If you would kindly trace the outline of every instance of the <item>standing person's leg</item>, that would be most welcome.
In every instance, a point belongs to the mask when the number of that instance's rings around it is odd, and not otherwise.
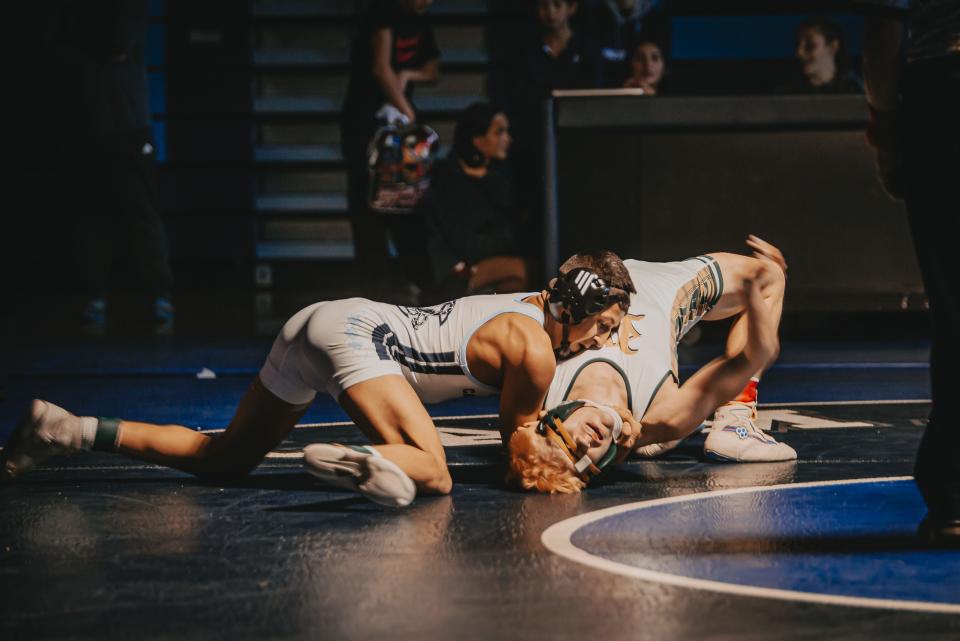
[[[106,319],[105,299],[108,287],[109,269],[114,256],[115,245],[114,241],[117,213],[116,187],[109,172],[111,148],[108,140],[100,139],[85,141],[74,139],[60,143],[56,162],[60,195],[55,197],[58,208],[56,218],[64,221],[73,234],[74,259],[85,303],[82,321],[86,328],[96,331],[104,330]],[[87,207],[77,208],[76,203],[87,203]]]
[[[140,267],[147,291],[155,297],[170,297],[173,286],[173,277],[170,265],[167,232],[160,213],[159,195],[154,160],[154,146],[149,130],[139,130],[124,138],[124,155],[118,160],[123,164],[116,169],[118,181],[118,200],[130,234],[129,242]]]
[[[347,188],[348,206],[353,239],[355,262],[369,280],[383,278],[388,272],[388,253],[386,231],[382,223],[369,208],[369,196],[370,180],[368,166],[367,149],[376,128],[372,123],[363,124],[345,121],[341,127],[341,147],[347,167]]]
[[[432,278],[428,252],[426,244],[427,232],[422,214],[411,213],[395,216],[387,225],[399,255],[400,263],[406,279],[413,283],[422,290],[432,287]]]
[[[907,211],[930,309],[933,340],[931,354],[931,396],[933,403],[930,418],[917,455],[915,477],[928,507],[928,516],[920,531],[931,539],[960,542],[960,480],[956,474],[960,459],[960,431],[950,415],[949,400],[952,394],[952,370],[960,357],[960,302],[955,281],[955,242],[960,235],[960,222],[955,214],[960,208],[960,189],[955,178],[960,174],[960,128],[956,116],[960,107],[960,70],[945,61],[916,63],[908,67],[904,97],[904,171]]]
[[[118,225],[123,231],[123,241],[126,248],[123,257],[135,265],[138,288],[144,292],[152,307],[152,322],[155,333],[167,334],[173,331],[175,316],[172,300],[173,278],[169,257],[167,232],[161,216],[152,136],[148,128],[123,134],[121,152],[117,155],[112,171],[119,214]]]

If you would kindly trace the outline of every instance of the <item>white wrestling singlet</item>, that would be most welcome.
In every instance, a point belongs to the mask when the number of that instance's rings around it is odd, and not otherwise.
[[[500,390],[482,383],[470,373],[466,360],[467,344],[477,329],[501,313],[524,314],[542,325],[545,317],[540,309],[521,300],[534,294],[518,294],[470,296],[431,307],[410,307],[393,305],[357,298],[316,303],[300,311],[288,320],[280,332],[260,373],[260,379],[268,390],[291,405],[309,403],[319,391],[326,391],[336,399],[348,387],[369,379],[390,374],[404,376],[424,403],[432,403],[463,396],[498,394]]]
[[[545,408],[554,407],[566,400],[579,374],[587,365],[599,361],[608,363],[618,371],[625,381],[629,408],[637,419],[641,419],[666,377],[671,376],[678,382],[677,346],[680,340],[719,300],[723,291],[722,275],[715,259],[706,255],[678,262],[660,263],[631,260],[624,260],[637,291],[632,295],[629,311],[603,348],[596,350],[589,350],[559,364],[545,400]]]

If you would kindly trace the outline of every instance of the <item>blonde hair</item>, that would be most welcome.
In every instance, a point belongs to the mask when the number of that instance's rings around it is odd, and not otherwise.
[[[545,493],[571,494],[580,492],[587,484],[575,472],[567,458],[555,447],[541,438],[532,430],[518,430],[512,435],[508,444],[508,468],[505,481],[509,484],[528,490],[534,490]]]

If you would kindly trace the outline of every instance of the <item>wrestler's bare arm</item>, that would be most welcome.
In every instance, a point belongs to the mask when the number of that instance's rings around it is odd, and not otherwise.
[[[499,419],[501,435],[505,444],[516,427],[536,418],[541,409],[556,368],[556,361],[550,339],[538,322],[523,314],[503,314],[487,323],[477,331],[468,346],[467,354],[468,364],[472,372],[482,381],[501,388]]]
[[[720,406],[736,396],[756,372],[775,360],[779,352],[779,341],[777,336],[778,320],[764,299],[759,283],[745,279],[743,286],[746,303],[747,340],[742,350],[735,354],[718,357],[699,370],[679,388],[671,380],[661,390],[643,419],[641,434],[631,445],[636,448],[647,444],[672,440],[687,436]]]

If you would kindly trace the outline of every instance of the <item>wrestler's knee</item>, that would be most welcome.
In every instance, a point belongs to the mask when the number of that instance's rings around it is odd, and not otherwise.
[[[239,456],[233,452],[228,452],[221,435],[217,435],[210,439],[198,454],[193,472],[197,476],[205,480],[219,482],[231,482],[243,478],[259,464],[260,460],[254,460],[250,457]]]
[[[421,483],[421,490],[436,494],[449,494],[452,490],[453,482],[447,466],[445,462],[435,459],[429,478]]]
[[[754,258],[750,260],[750,273],[746,276],[760,284],[763,294],[765,298],[782,298],[784,294],[786,278],[785,274],[782,268],[772,261]]]

